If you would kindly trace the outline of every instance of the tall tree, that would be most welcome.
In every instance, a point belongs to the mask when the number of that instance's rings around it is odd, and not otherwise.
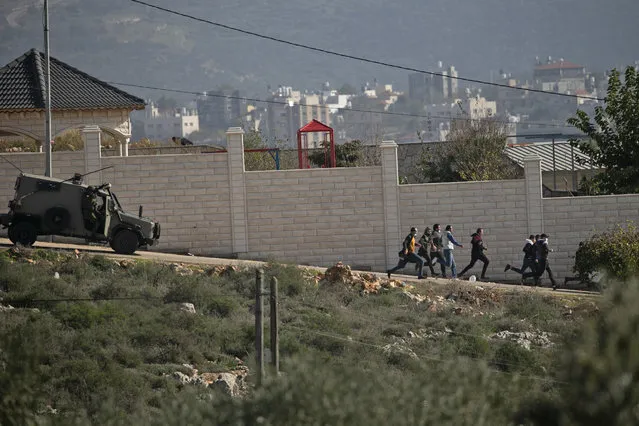
[[[582,109],[577,111],[576,116],[567,120],[568,124],[573,125],[587,136],[583,138],[570,139],[570,143],[590,157],[593,166],[606,170],[594,176],[591,181],[586,181],[581,185],[594,188],[600,193],[608,194],[615,193],[639,193],[639,74],[634,67],[629,66],[626,70],[623,82],[620,73],[614,68],[610,74],[605,106],[597,106],[592,120]]]
[[[520,176],[522,172],[504,153],[507,139],[504,126],[500,123],[491,119],[477,120],[464,120],[454,120],[446,143],[432,144],[424,149],[418,166],[423,179],[430,182],[473,181],[511,179]]]

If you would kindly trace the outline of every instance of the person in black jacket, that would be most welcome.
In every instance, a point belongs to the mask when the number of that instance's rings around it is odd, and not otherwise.
[[[504,270],[504,272],[511,270],[523,276],[525,270],[529,269],[533,272],[536,262],[536,245],[535,247],[536,238],[534,235],[530,235],[526,241],[523,249],[524,255],[523,263],[521,268],[512,267],[510,264],[507,264]],[[538,234],[537,238],[540,236]]]
[[[462,271],[460,275],[463,275],[474,266],[478,259],[483,262],[483,266],[481,275],[481,279],[484,280],[488,279],[486,275],[487,268],[490,262],[489,262],[488,258],[484,255],[484,251],[488,249],[484,246],[483,239],[483,232],[484,232],[482,228],[478,228],[474,234],[472,234],[471,245],[471,260],[468,266],[465,267]]]
[[[548,261],[548,254],[554,250],[549,248],[548,237],[546,234],[542,234],[539,240],[535,243],[536,253],[536,266],[534,271],[522,275],[522,279],[533,277],[535,278],[535,285],[539,285],[541,277],[544,272],[547,272],[551,281],[553,290],[557,288],[557,284],[554,277]]]

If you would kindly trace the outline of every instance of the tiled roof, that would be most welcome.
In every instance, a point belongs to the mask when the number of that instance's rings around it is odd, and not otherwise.
[[[118,109],[122,108],[137,109],[144,109],[144,100],[129,94],[119,89],[97,79],[57,59],[50,57],[51,86],[51,109],[57,110]],[[45,110],[45,58],[43,53],[33,49],[0,69],[0,112]]]
[[[561,69],[578,69],[585,68],[581,65],[579,65],[571,62],[565,61],[560,61],[558,62],[551,63],[549,64],[545,64],[539,65],[535,67],[535,70],[540,70]]]
[[[507,156],[521,166],[524,164],[523,159],[529,155],[538,155],[541,159],[541,166],[542,172],[553,171],[553,146],[552,142],[537,142],[539,143],[521,144],[512,144],[508,145],[505,152]],[[589,157],[583,153],[577,148],[572,149],[571,145],[565,141],[555,142],[554,152],[555,150],[555,169],[558,171],[571,171],[573,163],[572,160],[573,151],[575,156],[574,165],[574,170],[587,170],[591,168],[588,164],[582,165],[577,161],[577,157],[588,161]]]

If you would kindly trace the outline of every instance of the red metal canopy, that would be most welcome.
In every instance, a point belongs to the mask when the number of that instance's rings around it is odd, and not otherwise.
[[[298,154],[299,168],[302,169],[310,168],[311,166],[309,159],[309,150],[307,134],[310,133],[322,133],[324,136],[324,141],[322,144],[325,159],[323,167],[336,167],[336,158],[333,129],[329,127],[317,120],[314,119],[298,130],[297,134],[298,146]]]
[[[329,132],[333,130],[333,129],[327,126],[319,121],[315,119],[314,119],[298,130],[301,132]]]

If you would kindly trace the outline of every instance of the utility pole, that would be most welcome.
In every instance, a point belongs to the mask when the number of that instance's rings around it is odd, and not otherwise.
[[[275,374],[279,374],[279,336],[278,323],[279,319],[278,306],[278,279],[272,276],[270,283],[270,339],[271,361]]]
[[[264,333],[263,335],[264,327],[264,314],[263,307],[264,285],[264,272],[261,268],[256,271],[256,286],[255,294],[256,298],[255,315],[255,329],[256,335],[255,339],[256,351],[256,360],[258,372],[257,377],[257,385],[261,386],[264,379]]]
[[[51,91],[50,58],[49,35],[49,23],[48,0],[44,0],[44,7],[43,11],[44,17],[44,38],[45,60],[45,82],[46,86],[45,93],[45,139],[44,143],[45,161],[45,176],[52,177],[52,164],[51,153],[52,149],[51,144],[52,135],[51,122]]]
[[[553,174],[553,190],[555,191],[557,190],[556,179],[556,162],[555,143],[555,138],[553,135],[552,142],[552,154]]]

